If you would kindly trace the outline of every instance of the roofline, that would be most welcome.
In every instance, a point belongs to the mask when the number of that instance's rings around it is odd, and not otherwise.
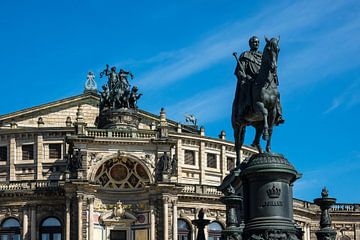
[[[75,100],[81,99],[92,98],[98,100],[99,100],[99,96],[95,93],[87,92],[85,92],[82,94],[70,97],[44,104],[24,109],[10,113],[2,115],[0,115],[0,121],[2,121],[17,117],[28,113],[40,110],[46,107],[54,107],[62,105],[67,103],[72,102]]]

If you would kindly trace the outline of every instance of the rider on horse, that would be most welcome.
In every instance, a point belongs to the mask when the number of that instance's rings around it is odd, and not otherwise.
[[[262,53],[258,51],[259,45],[259,40],[256,36],[252,36],[249,40],[250,51],[243,52],[240,56],[234,73],[238,80],[235,94],[235,98],[233,104],[233,115],[237,121],[241,120],[245,120],[243,117],[253,112],[254,112],[253,106],[252,91],[253,86],[260,69],[262,58]],[[285,122],[282,116],[282,109],[279,98],[276,105],[277,115],[275,124],[277,125]],[[236,54],[233,55],[236,57]]]

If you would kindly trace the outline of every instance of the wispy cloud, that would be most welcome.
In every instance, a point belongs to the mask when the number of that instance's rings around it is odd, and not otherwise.
[[[360,104],[360,93],[359,95],[360,90],[360,86],[359,79],[357,79],[349,86],[339,95],[334,98],[330,106],[324,112],[324,114],[328,114],[332,112],[340,107],[342,107],[342,109],[348,110],[355,106],[356,106]]]
[[[192,74],[202,71],[221,61],[230,56],[231,52],[239,47],[239,43],[245,49],[247,44],[247,39],[250,35],[258,33],[265,34],[280,34],[287,35],[296,34],[292,37],[301,37],[308,27],[329,17],[329,15],[340,9],[343,4],[339,2],[335,3],[326,1],[315,1],[313,2],[297,2],[281,9],[277,6],[265,9],[252,18],[247,20],[242,19],[237,22],[226,25],[220,30],[192,46],[182,49],[160,54],[144,61],[165,61],[152,70],[143,74],[139,83],[146,88],[152,86],[153,82],[157,83],[157,88],[163,87],[176,81],[184,79]],[[296,62],[300,60],[299,66],[313,55],[309,54],[305,57],[303,62],[300,57],[296,58]]]
[[[230,103],[233,96],[233,91],[232,86],[223,86],[218,88],[205,91],[192,97],[185,100],[179,102],[171,106],[167,106],[169,110],[168,115],[173,119],[179,120],[184,119],[184,114],[195,114],[198,119],[203,123],[206,118],[206,122],[210,122],[220,117],[225,115],[229,115],[231,108],[231,104],[224,104],[225,101]]]
[[[343,71],[360,63],[356,61],[348,62],[349,55],[360,55],[360,46],[353,44],[354,34],[360,34],[360,21],[354,21],[354,17],[344,21],[336,27],[330,27],[325,31],[309,31],[309,29],[325,24],[332,16],[346,10],[352,2],[340,2],[320,1],[306,2],[300,1],[288,6],[277,6],[265,9],[252,18],[225,25],[222,29],[217,31],[191,46],[168,52],[164,52],[143,61],[147,62],[158,63],[153,69],[140,75],[137,83],[145,89],[155,87],[159,89],[179,81],[190,81],[187,77],[205,70],[231,57],[231,53],[236,49],[247,49],[247,40],[250,35],[268,34],[269,35],[280,34],[290,41],[305,41],[303,48],[295,53],[281,52],[283,66],[279,72],[282,88],[286,88],[288,92],[318,82],[334,72]],[[169,107],[179,114],[174,118],[178,118],[186,112],[192,112],[198,115],[204,114],[207,122],[223,115],[224,103],[231,103],[232,94],[234,90],[229,86],[225,86],[227,98],[216,97],[220,94],[218,89],[208,89],[191,98]],[[331,106],[335,108],[342,104],[340,99]],[[213,106],[214,103],[220,107],[206,110],[206,106]],[[354,96],[352,103],[357,104],[360,100]],[[347,50],[351,45],[351,51]],[[348,38],[342,36],[353,36]]]

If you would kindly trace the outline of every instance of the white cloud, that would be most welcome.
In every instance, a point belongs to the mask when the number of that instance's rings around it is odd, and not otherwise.
[[[158,55],[150,58],[143,62],[163,60],[165,64],[160,64],[155,68],[149,72],[143,74],[138,84],[147,87],[151,87],[155,81],[157,88],[162,87],[185,78],[193,74],[206,69],[224,59],[231,56],[231,53],[241,45],[242,49],[246,48],[247,42],[249,35],[259,33],[271,35],[281,33],[285,35],[290,31],[296,30],[300,32],[321,19],[325,18],[331,13],[337,10],[342,5],[339,3],[325,4],[327,7],[323,9],[319,13],[318,9],[325,3],[316,1],[308,3],[303,2],[299,2],[283,9],[279,9],[279,7],[267,8],[254,17],[245,21],[242,19],[237,22],[224,26],[225,27],[192,46],[182,49],[164,53]]]
[[[324,113],[324,114],[328,114],[339,108],[339,107],[343,107],[342,109],[348,110],[360,104],[360,96],[359,94],[360,90],[360,86],[359,79],[357,79],[351,83],[342,93],[334,98],[331,104]]]

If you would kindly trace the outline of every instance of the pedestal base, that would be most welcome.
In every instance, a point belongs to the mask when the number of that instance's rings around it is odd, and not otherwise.
[[[245,239],[298,239],[298,231],[295,226],[293,220],[293,206],[292,183],[301,176],[283,155],[273,154],[263,153],[265,154],[255,154],[246,162],[241,165],[242,171],[240,175],[243,183],[244,193],[244,197],[245,225],[243,237]]]
[[[98,123],[98,128],[103,129],[124,129],[133,130],[138,129],[140,118],[138,114],[136,109],[121,108],[119,109],[106,109],[101,112],[99,116]]]
[[[240,227],[230,227],[223,230],[222,229],[221,235],[221,239],[224,240],[242,240],[243,229]]]
[[[317,240],[335,240],[336,238],[336,233],[337,235],[336,231],[330,228],[328,229],[325,228],[320,230],[315,233],[317,237]]]

